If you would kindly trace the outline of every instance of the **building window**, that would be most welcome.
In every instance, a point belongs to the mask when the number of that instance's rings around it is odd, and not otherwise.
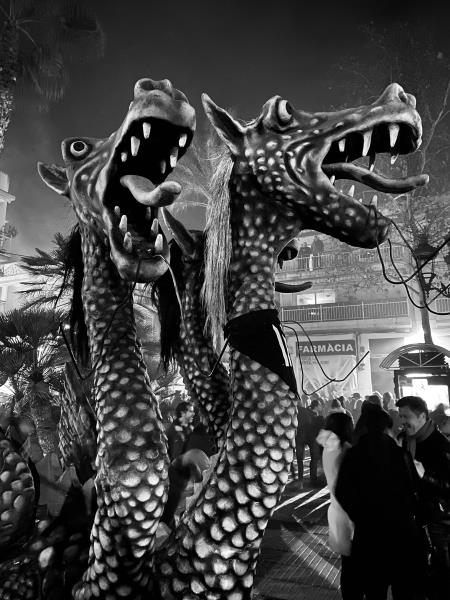
[[[331,303],[335,303],[335,291],[331,289],[327,289],[315,292],[308,291],[308,293],[297,294],[296,304],[299,305],[324,304]]]

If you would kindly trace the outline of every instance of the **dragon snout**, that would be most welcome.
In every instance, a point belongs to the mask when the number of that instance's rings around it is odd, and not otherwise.
[[[415,108],[416,106],[416,98],[412,95],[405,92],[402,86],[396,83],[391,83],[393,84],[388,85],[376,102],[376,104],[384,104],[392,102],[401,102],[408,106]]]

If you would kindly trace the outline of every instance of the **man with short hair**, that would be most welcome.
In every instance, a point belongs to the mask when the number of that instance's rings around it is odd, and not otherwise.
[[[407,396],[400,399],[396,404],[399,409],[399,418],[404,432],[400,436],[402,444],[411,454],[420,478],[418,491],[424,520],[429,529],[431,540],[435,549],[432,576],[429,582],[429,600],[436,600],[450,597],[450,441],[445,438],[429,417],[428,407],[422,398],[415,396]]]
[[[170,460],[172,461],[185,452],[188,440],[193,428],[194,408],[192,404],[183,400],[177,406],[175,410],[176,417],[167,432],[168,444],[168,451]]]

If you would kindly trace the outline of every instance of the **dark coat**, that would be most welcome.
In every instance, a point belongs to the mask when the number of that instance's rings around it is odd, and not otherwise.
[[[424,476],[419,480],[419,489],[425,512],[425,517],[428,523],[433,523],[445,520],[450,520],[450,442],[441,432],[436,429],[428,438],[420,442],[417,442],[415,456],[415,460],[421,462],[425,470]],[[406,445],[406,438],[402,437],[402,445]]]
[[[349,449],[344,457],[338,477],[335,492],[336,498],[355,525],[352,553],[356,560],[361,559],[361,567],[374,570],[381,569],[390,561],[398,562],[400,557],[411,566],[420,561],[420,533],[416,518],[417,510],[414,488],[417,484],[414,467],[410,456],[386,434],[364,434],[354,447]],[[411,461],[408,468],[406,464],[406,460]]]

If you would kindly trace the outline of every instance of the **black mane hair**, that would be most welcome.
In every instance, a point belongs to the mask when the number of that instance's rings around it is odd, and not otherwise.
[[[82,251],[81,233],[78,224],[72,230],[67,240],[64,256],[64,265],[65,269],[64,276],[60,291],[60,295],[69,288],[71,281],[73,287],[71,306],[69,314],[70,334],[70,340],[75,356],[80,362],[83,367],[87,367],[89,363],[89,353],[88,336],[82,301],[82,285],[84,273],[84,267]]]
[[[179,341],[181,321],[181,311],[176,294],[171,272],[168,270],[165,274],[154,282],[151,289],[151,296],[152,302],[157,309],[160,323],[160,352],[162,365],[167,372],[171,364],[175,359],[175,353],[176,347]],[[185,286],[185,282],[182,276],[182,251],[176,242],[173,239],[170,243],[170,264],[177,286],[180,297],[184,291]]]

